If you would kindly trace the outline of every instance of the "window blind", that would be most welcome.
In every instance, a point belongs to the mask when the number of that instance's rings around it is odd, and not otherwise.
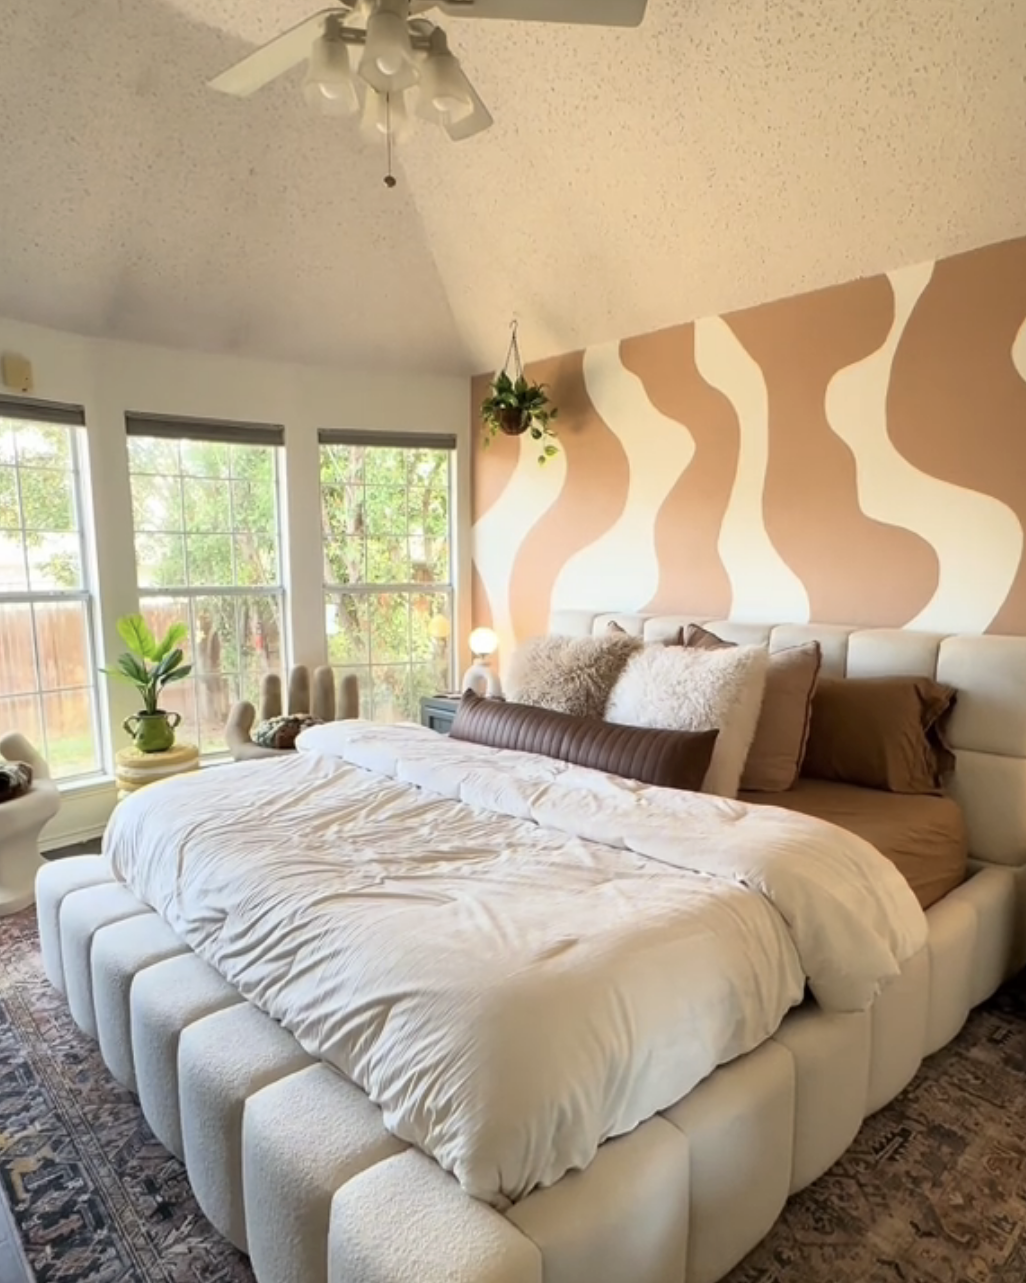
[[[69,426],[85,426],[85,413],[83,406],[35,399],[15,397],[0,394],[0,417],[37,421],[50,424]]]
[[[126,432],[130,436],[143,436],[177,440],[182,439],[220,443],[271,446],[284,446],[285,431],[282,425],[204,419],[181,416],[171,416],[138,412],[126,412],[125,419]]]
[[[456,450],[456,435],[409,432],[383,432],[363,430],[327,428],[318,430],[318,440],[321,445],[333,445],[432,450]]]

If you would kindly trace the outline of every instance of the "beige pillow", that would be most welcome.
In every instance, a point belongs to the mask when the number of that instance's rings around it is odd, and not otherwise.
[[[711,650],[656,645],[641,647],[630,659],[614,687],[606,711],[606,720],[625,725],[696,731],[719,729],[710,765],[701,791],[736,798],[741,774],[757,724],[768,663],[767,651],[761,646],[743,646]]]
[[[793,787],[800,773],[808,742],[814,695],[821,663],[821,649],[818,641],[771,652],[761,712],[741,780],[742,790],[762,792],[783,792]],[[686,631],[684,645],[688,648],[711,650],[734,646],[701,626],[692,624]]]
[[[518,647],[512,657],[505,685],[509,700],[581,717],[602,717],[611,691],[629,659],[643,644],[641,640],[624,634],[592,637],[544,636],[528,640]]]

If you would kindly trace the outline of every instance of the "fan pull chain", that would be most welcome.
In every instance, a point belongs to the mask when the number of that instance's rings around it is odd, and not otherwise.
[[[398,184],[393,172],[393,148],[391,106],[391,93],[387,91],[385,100],[386,123],[387,167],[387,173],[383,181],[387,188],[393,188]]]

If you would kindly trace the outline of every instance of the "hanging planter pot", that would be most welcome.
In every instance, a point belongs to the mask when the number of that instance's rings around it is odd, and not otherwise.
[[[528,431],[539,446],[538,463],[542,465],[558,453],[552,423],[558,415],[558,409],[551,404],[544,385],[529,381],[525,375],[519,351],[517,336],[517,321],[512,321],[510,345],[503,368],[492,381],[488,395],[481,404],[480,411],[484,427],[484,445],[488,445],[497,433],[518,437]]]
[[[503,407],[497,411],[498,428],[504,433],[511,436],[519,435],[526,431],[529,425],[527,416],[523,410],[517,407]]]

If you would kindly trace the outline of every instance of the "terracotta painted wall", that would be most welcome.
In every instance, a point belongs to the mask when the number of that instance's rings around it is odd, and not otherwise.
[[[561,456],[542,469],[525,438],[499,438],[485,450],[476,431],[473,470],[474,623],[495,626],[507,655],[513,641],[544,631],[552,608],[693,612],[749,620],[845,622],[929,630],[1026,633],[1026,242],[1025,238],[721,317],[711,318],[532,364],[528,373],[548,383],[560,411]],[[472,408],[480,403],[489,375],[473,380]]]

